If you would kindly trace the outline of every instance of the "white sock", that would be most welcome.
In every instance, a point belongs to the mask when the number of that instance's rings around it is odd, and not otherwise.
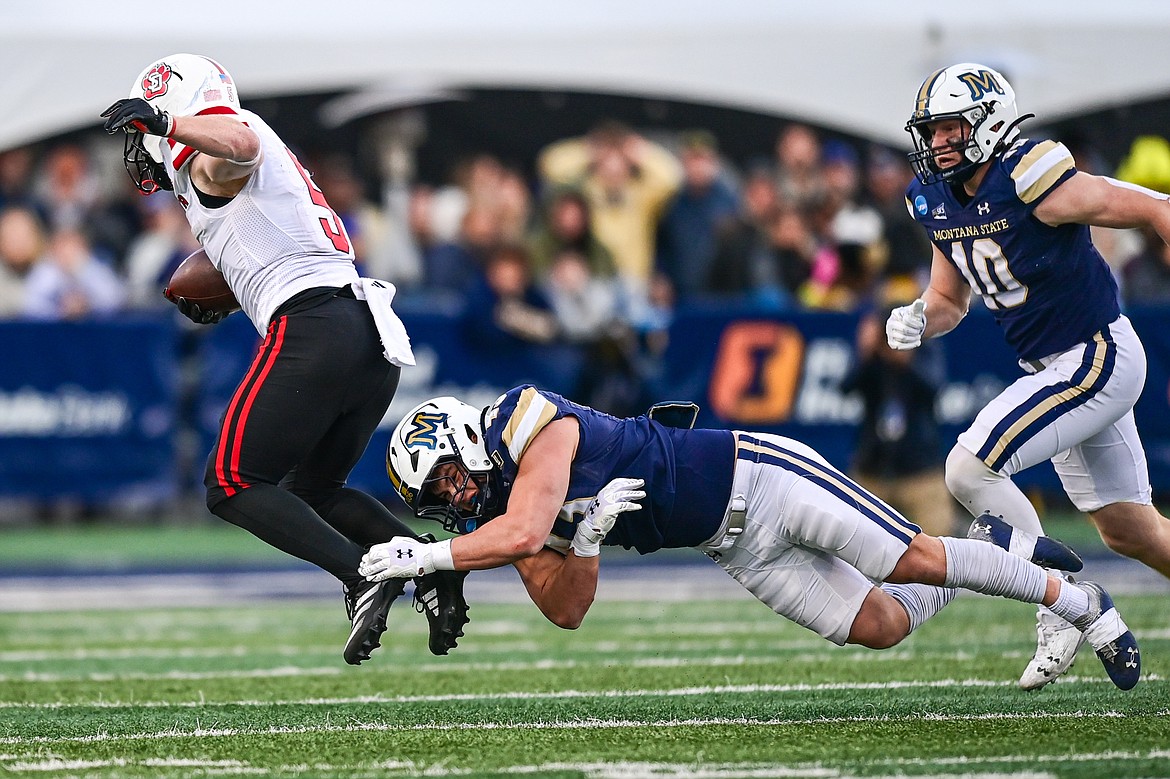
[[[1051,606],[1047,607],[1052,613],[1064,619],[1070,623],[1081,617],[1089,610],[1089,595],[1074,584],[1065,580],[1060,580],[1061,587],[1057,599]]]
[[[913,632],[916,628],[943,609],[958,594],[956,589],[923,584],[903,584],[883,583],[880,588],[899,602],[909,617],[909,632]]]
[[[946,556],[946,569],[945,587],[960,587],[985,594],[1005,597],[1020,601],[1038,604],[1044,599],[1048,578],[1043,569],[992,544],[972,539],[941,537]]]
[[[1036,536],[1045,535],[1035,508],[1018,486],[1008,477],[993,471],[974,455],[957,444],[947,457],[945,478],[948,487],[956,499],[976,518],[986,511],[1003,518],[1012,526]]]

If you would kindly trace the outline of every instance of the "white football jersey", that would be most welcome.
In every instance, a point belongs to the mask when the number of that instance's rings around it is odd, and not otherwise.
[[[309,174],[275,132],[256,113],[217,108],[217,113],[233,113],[260,136],[263,159],[239,194],[221,208],[207,208],[201,204],[190,177],[189,159],[198,152],[169,138],[161,146],[175,190],[193,232],[215,266],[221,271],[244,311],[263,336],[276,309],[295,294],[314,287],[339,287],[358,281],[353,249],[343,224]]]

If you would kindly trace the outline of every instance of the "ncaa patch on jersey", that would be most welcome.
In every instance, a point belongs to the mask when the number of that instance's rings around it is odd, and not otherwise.
[[[920,215],[925,216],[928,212],[928,207],[927,202],[924,196],[918,194],[914,201],[914,206],[916,210]]]

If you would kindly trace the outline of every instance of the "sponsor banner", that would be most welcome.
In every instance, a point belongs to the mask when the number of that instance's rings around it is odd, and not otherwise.
[[[175,495],[177,483],[173,443],[178,403],[177,332],[170,319],[149,318],[79,323],[3,322],[0,331],[0,496],[47,500],[67,498],[89,502],[159,500]]]
[[[661,374],[654,379],[653,394],[658,400],[689,400],[701,405],[697,426],[771,431],[807,442],[839,468],[849,468],[862,410],[858,397],[841,392],[841,382],[852,365],[859,317],[851,314],[805,313],[778,316],[743,310],[710,309],[680,312],[673,324]],[[395,400],[349,482],[386,500],[395,501],[385,474],[385,450],[393,425],[414,406],[433,396],[451,395],[477,406],[486,406],[509,387],[528,382],[568,394],[587,367],[572,350],[515,350],[506,354],[477,346],[454,312],[402,312],[418,361],[415,367],[404,369]],[[941,459],[983,406],[1023,373],[991,315],[978,307],[951,333],[938,341],[946,358],[947,378],[934,407],[943,429]],[[1170,309],[1155,308],[1129,313],[1146,348],[1149,364],[1146,389],[1135,410],[1156,491],[1170,485]],[[255,332],[241,316],[227,319],[205,343],[200,421],[208,447],[228,397],[250,361],[257,343]],[[1051,465],[1043,462],[1015,478],[1025,490],[1061,493],[1060,483]]]
[[[0,322],[0,497],[75,498],[92,501],[172,495],[176,489],[201,490],[203,464],[229,397],[251,361],[260,340],[244,316],[233,316],[216,326],[192,332],[166,315],[156,318],[78,323]],[[825,313],[778,316],[749,311],[692,310],[679,313],[671,329],[670,343],[650,393],[655,400],[691,400],[702,407],[697,425],[776,432],[808,442],[839,467],[848,469],[861,413],[860,401],[839,388],[853,360],[857,316]],[[431,397],[450,394],[477,406],[486,406],[508,388],[527,381],[568,395],[590,368],[577,351],[558,348],[500,350],[477,344],[455,311],[403,311],[418,363],[404,370],[395,400],[354,472],[350,484],[385,499],[393,499],[383,464],[391,429],[410,408]],[[941,339],[949,374],[934,409],[943,426],[943,454],[984,405],[1022,373],[990,315],[974,310],[955,331]],[[1146,347],[1149,363],[1145,390],[1135,410],[1156,491],[1170,487],[1170,309],[1144,309],[1129,314]],[[1042,464],[1016,477],[1023,487],[1057,493],[1061,487],[1050,465]],[[176,477],[175,435],[192,428],[199,439],[194,463]],[[183,402],[178,390],[180,357],[197,372],[192,402]],[[186,343],[197,343],[193,356],[187,353]]]

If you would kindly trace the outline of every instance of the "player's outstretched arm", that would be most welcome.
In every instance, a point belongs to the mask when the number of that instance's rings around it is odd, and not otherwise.
[[[572,629],[579,627],[592,604],[595,596],[599,569],[599,557],[581,558],[570,552],[565,556],[551,549],[546,548],[536,555],[516,561],[514,565],[521,577],[529,596],[549,621],[561,628]]]
[[[1170,197],[1162,193],[1106,177],[1079,172],[1052,191],[1035,209],[1035,216],[1046,224],[1053,226],[1071,223],[1117,228],[1153,228],[1166,243],[1170,243]]]
[[[610,481],[592,501],[577,526],[567,555],[563,559],[559,553],[546,549],[539,554],[515,563],[531,598],[550,621],[562,628],[575,629],[581,624],[594,599],[598,577],[600,545],[622,513],[638,510],[645,495],[642,479],[617,478]]]

